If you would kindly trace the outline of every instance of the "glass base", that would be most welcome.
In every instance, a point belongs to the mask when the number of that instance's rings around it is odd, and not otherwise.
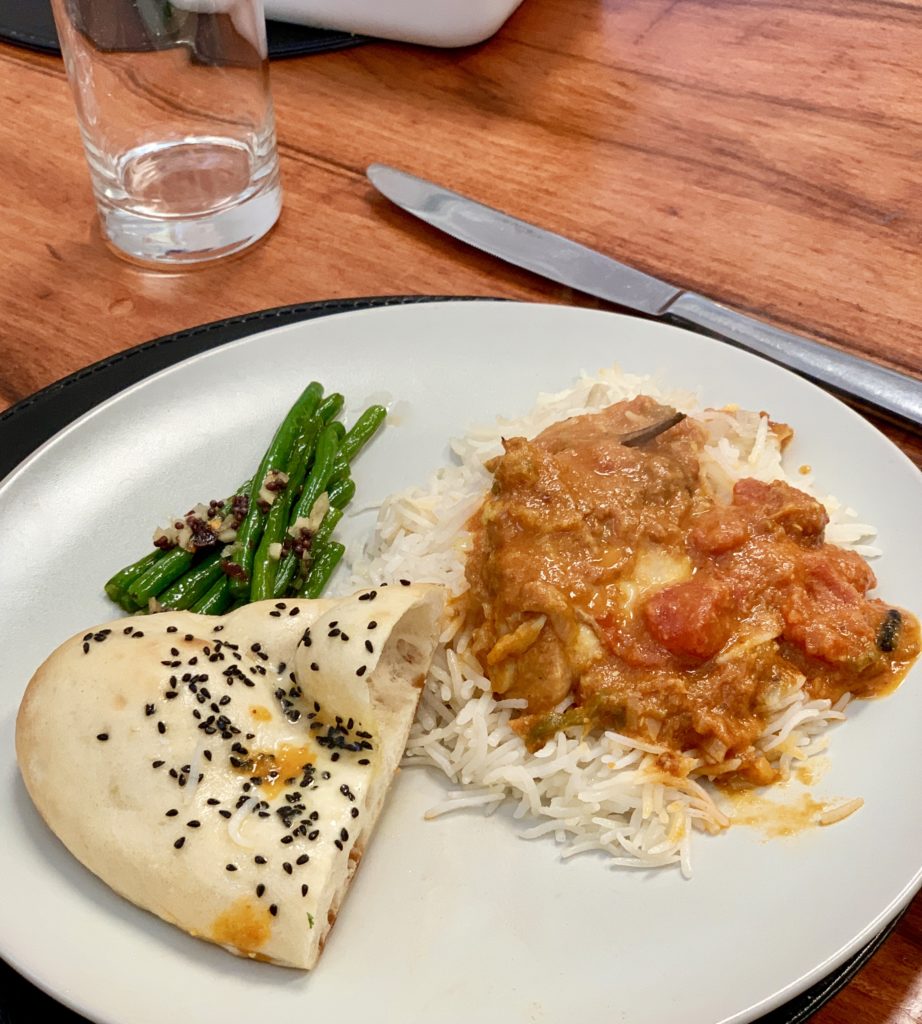
[[[253,164],[247,148],[218,139],[196,139],[177,144],[148,146],[125,155],[118,168],[118,186],[96,190],[103,234],[114,249],[132,260],[167,267],[205,262],[238,253],[263,237],[277,221],[282,205],[276,164],[259,182],[250,180]]]

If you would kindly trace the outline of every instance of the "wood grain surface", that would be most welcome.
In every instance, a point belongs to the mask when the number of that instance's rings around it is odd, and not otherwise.
[[[364,179],[365,165],[376,160],[404,167],[765,319],[918,376],[922,365],[922,2],[911,0],[527,0],[496,38],[481,46],[451,52],[384,43],[272,65],[285,198],[282,220],[265,242],[240,258],[192,272],[161,274],[113,258],[100,238],[67,83],[59,60],[0,45],[0,162],[3,214],[0,218],[0,409],[86,364],[160,334],[255,309],[322,298],[382,294],[474,294],[589,305],[596,303],[453,242],[377,198]],[[868,967],[812,1019],[817,1024],[922,1024],[922,900],[921,896]],[[883,423],[885,431],[922,467],[922,440]]]

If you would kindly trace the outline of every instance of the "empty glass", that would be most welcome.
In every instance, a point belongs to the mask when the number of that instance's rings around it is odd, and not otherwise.
[[[269,87],[263,0],[53,0],[53,7],[104,234],[121,253],[138,260],[172,265],[193,263],[235,253],[262,237],[278,219],[281,202],[273,111]]]

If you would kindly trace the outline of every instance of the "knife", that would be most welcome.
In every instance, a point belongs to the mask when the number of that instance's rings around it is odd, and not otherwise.
[[[568,239],[508,215],[442,187],[386,165],[372,163],[366,171],[370,183],[390,201],[455,238],[513,264],[590,295],[681,325],[691,326],[708,335],[734,343],[827,386],[870,407],[922,428],[922,381],[770,325],[697,294],[676,287]]]

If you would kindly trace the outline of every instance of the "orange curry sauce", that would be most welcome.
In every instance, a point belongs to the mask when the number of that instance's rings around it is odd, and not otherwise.
[[[654,741],[673,751],[692,751],[714,765],[739,757],[735,778],[760,785],[775,780],[776,771],[754,745],[779,698],[804,680],[806,695],[837,700],[847,692],[866,699],[894,688],[920,651],[919,623],[912,615],[867,595],[877,581],[861,556],[823,542],[827,516],[820,502],[785,483],[742,479],[734,485],[731,502],[718,502],[699,470],[699,454],[706,438],[702,426],[689,418],[636,447],[621,443],[640,428],[667,418],[673,411],[644,396],[553,425],[531,441],[519,437],[503,441],[505,452],[491,463],[493,488],[471,523],[475,541],[466,567],[475,650],[497,694],[528,699],[528,707],[514,723],[533,749],[567,724],[610,729]],[[553,710],[569,694],[574,705],[560,715]],[[787,427],[772,425],[782,442],[791,435]]]

